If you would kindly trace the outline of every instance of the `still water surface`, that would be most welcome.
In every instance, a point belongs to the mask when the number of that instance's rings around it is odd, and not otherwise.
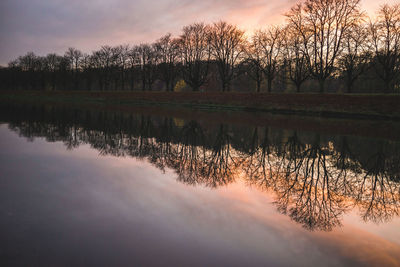
[[[398,266],[400,262],[400,142],[392,139],[345,135],[336,135],[259,125],[232,124],[169,117],[106,111],[87,111],[46,107],[7,107],[2,109],[0,129],[0,222],[1,236],[0,259],[8,266],[154,266],[322,266]]]

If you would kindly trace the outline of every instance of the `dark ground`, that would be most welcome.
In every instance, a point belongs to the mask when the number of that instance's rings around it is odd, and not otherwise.
[[[292,114],[320,116],[373,119],[393,119],[400,120],[400,95],[360,95],[338,94],[287,94],[243,93],[231,92],[227,93],[217,92],[133,92],[118,91],[116,92],[84,91],[58,91],[54,92],[40,91],[0,91],[0,100],[9,101],[52,102],[74,104],[83,104],[88,105],[95,104],[118,105],[148,105],[184,107],[214,110],[266,111],[284,114]]]

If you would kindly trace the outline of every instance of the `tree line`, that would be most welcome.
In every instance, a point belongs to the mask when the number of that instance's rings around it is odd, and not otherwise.
[[[400,4],[382,5],[373,19],[367,17],[360,7],[360,0],[306,0],[295,5],[286,14],[286,24],[255,31],[252,36],[247,37],[246,33],[235,25],[222,21],[211,24],[196,23],[183,27],[180,36],[174,37],[168,33],[151,44],[104,46],[90,54],[86,54],[75,48],[69,48],[63,56],[52,53],[45,56],[39,56],[31,52],[10,62],[7,68],[0,68],[1,88],[7,89],[60,90],[162,90],[168,91],[191,90],[196,91],[219,90],[223,91],[246,90],[274,92],[291,91],[300,92],[314,90],[322,93],[340,90],[347,93],[358,92],[371,92],[392,93],[400,91]]]

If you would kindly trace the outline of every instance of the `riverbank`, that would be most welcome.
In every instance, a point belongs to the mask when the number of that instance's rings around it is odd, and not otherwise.
[[[133,92],[120,91],[116,92],[86,91],[58,91],[54,92],[42,91],[0,91],[0,100],[10,102],[18,101],[38,103],[59,103],[83,105],[99,104],[104,105],[178,107],[196,109],[269,112],[281,114],[293,114],[297,115],[363,119],[379,119],[400,120],[400,95],[358,95],[336,94],[265,94],[228,92],[230,93],[214,92]]]
[[[30,109],[34,112],[42,109],[50,114],[54,113],[52,118],[56,120],[62,119],[64,115],[59,118],[56,114],[70,114],[72,109],[73,114],[86,114],[88,111],[93,112],[104,112],[108,114],[124,114],[129,117],[135,114],[141,114],[145,116],[166,117],[175,118],[179,121],[189,121],[194,120],[206,125],[218,125],[222,124],[241,125],[251,127],[258,126],[262,127],[266,126],[289,130],[304,132],[315,132],[324,135],[334,135],[355,136],[375,138],[380,138],[390,140],[397,140],[400,133],[400,120],[396,120],[386,119],[382,120],[370,119],[356,119],[349,117],[331,117],[305,116],[290,114],[283,114],[267,112],[250,112],[241,110],[235,107],[222,109],[219,105],[212,109],[208,108],[190,108],[186,105],[173,104],[155,104],[151,105],[146,102],[135,102],[135,104],[131,101],[102,100],[96,97],[70,96],[66,96],[62,94],[58,96],[52,95],[47,96],[34,93],[32,94],[0,94],[0,123],[1,123],[3,115],[15,112],[15,110],[25,110],[22,117],[29,117],[31,113]]]

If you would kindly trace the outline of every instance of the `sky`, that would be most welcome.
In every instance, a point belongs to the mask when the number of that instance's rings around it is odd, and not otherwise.
[[[63,54],[68,47],[75,47],[85,52],[89,53],[103,45],[136,44],[147,42],[152,42],[168,32],[176,36],[180,34],[182,27],[195,22],[204,22],[208,23],[223,20],[236,24],[241,28],[249,32],[259,28],[264,28],[270,25],[284,22],[284,14],[299,0],[160,0],[154,1],[148,0],[9,0],[0,0],[0,65],[6,66],[8,62],[29,51],[42,55],[52,52]],[[385,3],[393,4],[399,0],[361,0],[362,8],[372,15],[379,6]]]

